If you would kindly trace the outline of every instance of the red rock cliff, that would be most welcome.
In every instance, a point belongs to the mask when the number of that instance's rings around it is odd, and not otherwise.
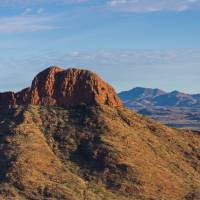
[[[99,76],[94,73],[87,70],[83,70],[72,68],[66,70],[56,67],[50,67],[38,74],[34,79],[30,88],[27,88],[18,93],[8,92],[4,93],[0,93],[0,106],[8,106],[29,104],[40,105],[47,105],[70,106],[74,106],[78,105],[82,103],[93,105],[97,105],[102,104],[113,106],[118,106],[122,105],[113,88],[108,84],[102,80]]]

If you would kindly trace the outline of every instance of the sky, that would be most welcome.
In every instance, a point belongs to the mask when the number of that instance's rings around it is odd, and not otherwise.
[[[167,91],[178,90],[189,93],[200,93],[200,10],[200,0],[0,0],[0,92],[10,90],[17,91],[30,85],[33,78],[40,71],[50,66],[62,66],[63,68],[74,67],[84,68],[97,72],[104,79],[112,85],[118,91],[127,90],[137,86],[146,87],[159,88]]]

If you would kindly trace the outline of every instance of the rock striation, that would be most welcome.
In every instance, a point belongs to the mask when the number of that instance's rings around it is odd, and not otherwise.
[[[61,68],[57,67],[50,67],[45,70],[39,73],[34,79],[30,88],[26,88],[21,91],[16,93],[12,92],[8,92],[0,93],[0,107],[9,107],[11,106],[31,104],[36,105],[54,105],[67,107],[71,106],[75,106],[79,105],[83,103],[89,105],[98,105],[102,104],[112,106],[121,106],[122,104],[117,95],[115,91],[110,85],[105,82],[97,75],[91,71],[72,68],[65,70]]]

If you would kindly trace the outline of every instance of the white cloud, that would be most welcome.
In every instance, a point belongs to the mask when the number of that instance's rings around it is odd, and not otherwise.
[[[142,66],[163,65],[167,65],[171,64],[173,65],[177,64],[190,63],[200,63],[200,49],[186,49],[152,50],[126,50],[113,50],[112,51],[106,50],[101,50],[93,52],[84,52],[78,51],[66,53],[58,58],[56,54],[49,56],[49,60],[56,64],[71,63],[75,65],[85,65],[89,64],[89,65],[93,64],[104,65],[109,66],[107,65],[118,66]]]
[[[55,51],[40,54],[36,53],[27,55],[21,54],[14,58],[10,53],[5,57],[0,55],[0,68],[1,72],[0,77],[0,91],[11,90],[19,90],[31,84],[32,78],[40,71],[49,66],[56,65],[66,67],[66,68],[76,66],[89,69],[96,72],[118,89],[118,91],[136,86],[160,87],[167,90],[179,89],[184,91],[193,92],[199,92],[199,76],[200,70],[199,66],[200,60],[200,49],[171,49],[167,50],[123,50],[113,51],[103,50],[87,52],[75,51],[66,53]]]
[[[89,3],[91,5],[98,5],[105,8],[107,6],[111,9],[116,11],[127,12],[146,12],[167,11],[179,11],[177,12],[188,10],[200,8],[200,0],[0,0],[0,7],[3,6],[14,6],[19,5],[25,7],[35,5],[40,6],[44,6],[50,4],[56,4],[54,5],[63,4],[76,4]]]
[[[0,6],[9,6],[20,5],[24,6],[31,5],[46,4],[57,3],[81,3],[86,2],[91,0],[0,0]]]
[[[42,14],[44,12],[44,8],[40,8],[39,9],[38,8],[36,12],[38,13],[36,14]]]
[[[193,9],[200,8],[200,0],[108,0],[107,5],[114,10],[118,11],[127,12],[136,12],[134,13],[143,12],[147,12],[166,11],[179,11],[177,12]]]
[[[31,13],[32,11],[32,9],[30,8],[26,8],[22,14],[22,15],[26,15]]]
[[[26,9],[24,13],[21,15],[17,16],[5,17],[1,17],[0,20],[0,34],[5,33],[15,33],[34,32],[51,30],[59,28],[58,26],[54,25],[52,21],[55,19],[55,16],[43,15],[26,15],[31,12],[31,9]]]

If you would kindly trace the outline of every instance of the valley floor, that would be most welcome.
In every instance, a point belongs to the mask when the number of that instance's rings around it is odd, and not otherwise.
[[[137,110],[138,113],[148,116],[163,123],[164,124],[174,128],[180,128],[192,130],[199,130],[200,132],[200,108],[196,108],[178,107],[151,107],[149,108],[145,108]],[[135,110],[134,108],[131,109]]]

